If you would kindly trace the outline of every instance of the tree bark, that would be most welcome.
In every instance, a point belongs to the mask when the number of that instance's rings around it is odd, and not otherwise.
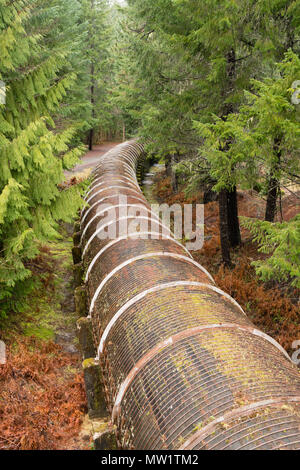
[[[173,165],[175,165],[179,160],[179,159],[178,155],[173,155],[172,158],[171,174],[172,184],[172,189],[176,194],[178,191],[178,176],[176,172],[175,170],[174,172]]]
[[[172,173],[171,166],[171,156],[169,155],[168,154],[165,158],[165,169],[167,177],[171,177]]]
[[[268,186],[268,190],[266,208],[265,217],[265,221],[272,222],[274,222],[275,217],[277,209],[277,202],[278,188],[279,184],[277,179],[272,177],[269,179]]]
[[[90,99],[92,110],[92,117],[94,120],[95,116],[95,71],[94,60],[93,55],[91,59],[90,72],[90,80],[91,78],[90,87]],[[94,128],[91,128],[89,132],[89,150],[91,151],[93,148]],[[92,40],[91,45],[92,55],[94,52],[95,47],[94,40],[94,22],[92,19],[91,28],[91,32]],[[91,9],[93,12],[95,5],[94,0],[91,0]]]
[[[228,220],[228,232],[230,244],[233,249],[241,244],[241,238],[238,213],[237,190],[235,186],[231,191],[227,191],[227,198]]]
[[[281,156],[281,152],[280,148],[281,138],[279,137],[275,139],[273,148],[276,159],[273,167],[270,172],[270,175],[268,183],[268,190],[266,208],[265,217],[265,221],[274,222],[275,217],[277,209],[277,201],[278,195],[280,191],[280,182],[276,176],[278,170],[280,165]]]
[[[231,262],[230,251],[230,245],[228,233],[229,233],[228,222],[228,202],[227,189],[222,189],[219,194],[219,217],[220,237],[221,245],[222,259],[224,264],[229,267],[233,264]]]
[[[236,187],[230,192],[226,189],[221,190],[219,197],[220,236],[222,256],[224,264],[228,266],[232,265],[230,257],[230,247],[236,247],[241,243],[241,239],[238,216],[237,192]],[[236,56],[235,51],[232,47],[228,52],[226,56],[227,66],[227,74],[228,82],[227,90],[228,94],[233,92],[235,84],[234,85],[236,74]],[[234,107],[232,102],[226,100],[223,108],[222,119],[226,120],[228,115],[234,111]],[[228,145],[231,143],[228,140]]]
[[[203,204],[207,204],[211,202],[214,202],[218,200],[218,193],[212,190],[211,187],[207,187],[204,191],[203,196]]]

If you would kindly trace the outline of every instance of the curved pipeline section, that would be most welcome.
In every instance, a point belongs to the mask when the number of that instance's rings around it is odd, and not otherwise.
[[[300,449],[300,383],[299,372],[280,345],[267,335],[257,330],[234,299],[218,289],[209,273],[192,259],[187,251],[162,224],[150,207],[138,186],[135,171],[144,149],[139,143],[133,141],[119,145],[104,156],[93,174],[93,180],[86,196],[87,205],[81,214],[81,239],[94,340],[103,374],[108,405],[118,429],[118,439],[121,448],[158,450],[241,449]],[[130,229],[130,238],[125,232]]]

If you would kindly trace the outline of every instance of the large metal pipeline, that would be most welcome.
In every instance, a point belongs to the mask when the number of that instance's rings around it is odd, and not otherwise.
[[[135,171],[144,148],[136,140],[117,146],[102,157],[93,175],[93,180],[85,198],[87,203],[81,218],[81,242],[85,271],[85,279],[97,356],[103,374],[108,406],[114,421],[118,426],[118,439],[121,448],[158,450],[243,449],[300,449],[300,382],[299,371],[279,344],[267,335],[257,330],[234,299],[218,289],[209,273],[195,261],[183,246],[173,238],[150,207],[138,185]],[[131,236],[125,235],[128,228]]]

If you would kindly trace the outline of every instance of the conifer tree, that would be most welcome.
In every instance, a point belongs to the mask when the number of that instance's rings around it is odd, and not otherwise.
[[[88,39],[88,25],[84,18],[84,14],[83,7],[80,0],[52,0],[44,3],[47,8],[39,8],[35,15],[35,20],[38,30],[45,31],[47,35],[47,49],[50,54],[56,52],[61,53],[63,50],[66,55],[67,59],[59,72],[61,76],[71,73],[76,74],[76,79],[66,95],[63,98],[59,107],[55,112],[54,119],[57,128],[62,128],[66,126],[75,125],[78,131],[72,141],[75,141],[74,145],[84,136],[90,127],[90,116],[91,112],[89,94],[87,85],[89,78],[87,70],[88,66],[88,60],[86,56],[86,43]]]
[[[267,196],[266,213],[270,208],[270,181],[276,181],[276,191],[272,194],[274,198],[272,202],[272,219],[265,222],[249,219],[243,219],[243,223],[255,236],[255,241],[259,242],[261,251],[273,255],[267,260],[254,263],[263,279],[297,277],[296,261],[299,254],[299,244],[296,240],[298,235],[297,225],[299,217],[288,223],[278,223],[273,227],[277,198],[281,191],[281,186],[288,189],[289,184],[299,182],[300,166],[299,152],[300,144],[299,106],[291,103],[292,85],[300,72],[300,58],[291,51],[286,53],[284,61],[278,65],[274,74],[276,78],[267,78],[263,81],[252,80],[253,92],[245,92],[247,102],[240,109],[238,114],[230,114],[225,121],[217,117],[213,124],[197,124],[198,131],[205,138],[202,150],[211,166],[211,172],[217,182],[217,189],[239,184],[243,188],[260,188],[260,193]],[[293,239],[293,248],[289,247]]]
[[[70,49],[56,40],[56,48],[52,42],[51,29],[58,20],[58,2],[46,2],[42,0],[19,0],[12,2],[0,0],[0,79],[6,83],[7,89],[6,105],[0,105],[0,297],[1,305],[11,297],[13,309],[17,296],[18,288],[24,286],[24,281],[30,277],[30,271],[26,266],[27,261],[37,255],[39,242],[48,240],[58,236],[57,220],[71,220],[72,216],[81,203],[79,192],[75,187],[70,190],[59,190],[58,185],[63,181],[63,169],[72,166],[83,148],[70,148],[69,145],[77,130],[75,126],[64,126],[56,129],[53,117],[59,113],[60,104],[76,80],[76,76],[68,66]],[[44,22],[45,29],[37,18],[43,16],[48,19]]]
[[[123,59],[120,93],[123,106],[132,122],[139,126],[139,132],[150,144],[150,150],[164,156],[169,161],[178,159],[178,155],[187,159],[198,174],[192,178],[193,185],[214,179],[210,173],[210,163],[204,158],[201,150],[202,140],[193,127],[193,121],[204,123],[212,122],[215,116],[225,121],[232,112],[238,113],[239,107],[244,101],[244,89],[251,89],[251,78],[258,79],[267,73],[272,74],[275,59],[281,60],[288,44],[296,50],[298,46],[298,34],[299,2],[288,0],[282,2],[262,0],[258,2],[246,0],[219,2],[215,0],[179,0],[175,2],[168,0],[129,0],[125,12],[123,48],[130,60]],[[239,228],[236,186],[231,184],[227,187],[216,184],[219,189],[220,230],[223,259],[226,264],[230,264],[230,246],[237,246],[241,241]],[[231,172],[236,172],[231,164]]]
[[[83,56],[85,59],[87,68],[86,73],[90,115],[89,116],[89,129],[88,141],[89,149],[92,150],[95,130],[97,128],[107,129],[110,127],[111,113],[109,98],[109,88],[111,84],[111,66],[109,52],[109,43],[111,36],[111,32],[108,19],[109,11],[109,6],[107,0],[82,0],[82,17],[87,29],[87,36],[83,46]]]

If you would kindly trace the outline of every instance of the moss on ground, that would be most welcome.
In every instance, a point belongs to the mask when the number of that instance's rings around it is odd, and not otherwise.
[[[73,279],[72,238],[67,231],[66,226],[62,226],[60,229],[61,238],[45,245],[41,246],[41,251],[39,256],[35,262],[35,269],[33,276],[35,283],[34,289],[24,298],[23,309],[16,313],[12,313],[3,325],[1,333],[4,340],[11,344],[14,342],[14,337],[21,335],[28,337],[32,336],[44,341],[55,340],[56,334],[62,331],[75,330],[77,318],[73,302]]]

